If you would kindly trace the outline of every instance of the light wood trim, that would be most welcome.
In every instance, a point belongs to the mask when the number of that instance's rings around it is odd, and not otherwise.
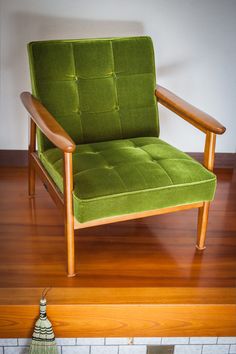
[[[188,122],[204,132],[208,131],[217,134],[222,134],[225,132],[226,128],[214,118],[193,106],[177,96],[162,86],[158,85],[155,92],[156,97],[159,103],[160,103],[181,117]]]
[[[208,219],[209,212],[210,202],[204,202],[202,207],[199,208],[198,213],[198,222],[197,237],[197,241],[196,248],[199,250],[203,250],[207,247],[205,247],[206,233],[207,229]]]
[[[74,239],[74,225],[73,202],[73,194],[72,196],[73,188],[73,176],[72,169],[73,171],[72,162],[72,154],[65,151],[64,156],[64,195],[65,217],[65,231],[67,246],[67,264],[68,276],[71,277],[75,276],[75,260]]]
[[[206,137],[204,153],[204,165],[208,170],[213,171],[214,166],[215,150],[216,140],[216,136],[215,134],[211,132],[207,132]]]
[[[199,250],[203,250],[206,248],[205,245],[206,236],[208,220],[209,213],[210,203],[209,201],[203,203],[203,206],[199,208],[198,215],[197,241],[196,248]],[[213,171],[214,165],[215,148],[216,140],[216,135],[213,133],[208,131],[206,134],[205,146],[204,153],[204,165],[208,170]]]
[[[195,304],[191,305],[179,304],[149,304],[145,305],[135,304],[113,304],[95,305],[91,304],[79,305],[75,304],[71,305],[52,305],[48,304],[47,309],[48,318],[51,319],[56,337],[146,337],[184,336],[188,337],[193,336],[235,336],[236,330],[236,304],[211,304],[207,305],[203,304]],[[16,305],[0,306],[1,336],[7,338],[21,337],[28,338],[32,334],[36,319],[38,318],[38,305]]]
[[[78,281],[76,284],[72,282],[70,287],[67,287],[68,283],[65,279],[63,286],[52,287],[48,295],[48,305],[73,305],[77,304],[81,305],[124,304],[149,304],[183,304],[187,305],[196,304],[226,304],[235,304],[236,294],[236,288],[232,287],[207,287],[201,286],[181,287],[172,284],[172,287],[164,287],[160,286],[152,287],[130,287],[128,286],[104,287],[81,286]],[[44,288],[38,287],[9,287],[5,288],[0,288],[0,305],[38,305],[38,302]],[[224,280],[221,281],[223,285]]]
[[[31,159],[31,153],[34,153],[36,150],[36,125],[34,121],[30,117],[29,126],[30,124],[29,131],[29,138],[28,157],[28,192],[29,196],[33,196],[35,193],[35,171],[34,166]]]
[[[37,153],[35,152],[36,153],[31,153],[30,157],[36,171],[43,183],[46,189],[55,203],[60,209],[64,211],[64,202],[63,195],[58,189],[54,182],[48,174],[45,169],[38,157]]]
[[[75,229],[79,229],[88,227],[92,227],[116,222],[120,222],[135,219],[144,218],[146,217],[158,215],[180,211],[187,210],[194,208],[198,208],[203,206],[203,202],[198,202],[200,203],[195,203],[178,206],[173,207],[163,208],[155,210],[151,210],[142,212],[129,214],[118,216],[95,220],[83,223],[79,223],[74,217],[74,227]]]
[[[29,113],[31,117],[39,128],[47,137],[54,145],[65,152],[72,152],[75,150],[76,146],[71,138],[55,119],[42,104],[42,103],[33,96],[28,92],[23,92],[20,96],[23,104]]]

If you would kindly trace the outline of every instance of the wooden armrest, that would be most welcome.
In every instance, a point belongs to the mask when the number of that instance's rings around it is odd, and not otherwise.
[[[216,134],[222,134],[225,132],[226,128],[222,125],[215,119],[209,115],[198,109],[177,96],[168,90],[163,87],[158,85],[155,92],[156,97],[159,102],[166,107],[199,129],[205,132],[209,131]]]
[[[56,120],[47,110],[41,103],[39,100],[38,100],[28,92],[23,92],[20,96],[23,103],[28,112],[33,120],[39,128],[54,145],[65,152],[72,152],[75,150],[76,146],[72,139],[60,125]]]

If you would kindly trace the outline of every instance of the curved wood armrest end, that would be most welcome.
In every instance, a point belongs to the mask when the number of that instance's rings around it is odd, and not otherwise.
[[[60,149],[65,152],[71,153],[75,151],[76,146],[74,142],[71,138],[67,133],[51,114],[43,105],[39,100],[34,97],[31,93],[27,92],[22,92],[20,96],[22,102],[29,114],[32,119],[39,128],[45,135],[54,145]]]
[[[155,95],[158,101],[163,105],[199,129],[205,132],[209,131],[216,134],[222,134],[227,130],[224,126],[214,118],[193,106],[171,92],[162,86],[158,85],[155,91]]]

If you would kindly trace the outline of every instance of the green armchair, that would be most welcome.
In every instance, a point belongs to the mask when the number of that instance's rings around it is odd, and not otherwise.
[[[29,43],[28,48],[33,95],[26,92],[21,93],[22,101],[30,115],[29,174],[29,196],[35,196],[35,172],[38,173],[56,204],[64,211],[65,221],[65,233],[67,242],[68,276],[75,276],[74,237],[74,230],[81,228],[199,207],[197,249],[204,250],[209,205],[214,196],[216,185],[216,177],[213,172],[215,140],[216,134],[224,134],[225,128],[213,118],[185,102],[156,83],[153,46],[150,37],[42,41]],[[189,156],[163,141],[159,137],[159,126],[157,101],[173,111],[206,134],[206,139],[203,166]],[[36,152],[36,130],[38,150]]]

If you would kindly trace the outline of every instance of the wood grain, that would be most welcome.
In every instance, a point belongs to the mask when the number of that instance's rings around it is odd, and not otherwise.
[[[82,229],[75,233],[75,243],[76,263],[80,273],[77,277],[69,278],[65,277],[64,228],[63,215],[59,212],[40,182],[36,182],[36,197],[33,202],[27,196],[27,168],[2,168],[0,186],[1,201],[0,206],[0,337],[28,337],[38,314],[38,300],[44,286],[53,288],[48,295],[48,313],[53,323],[58,337],[82,336],[172,336],[221,335],[225,336],[236,335],[236,316],[235,312],[236,296],[236,173],[231,170],[217,170],[218,187],[209,218],[208,239],[208,247],[203,253],[195,251],[193,246],[196,232],[196,209],[142,219],[91,228]]]
[[[56,337],[130,337],[189,336],[235,336],[236,332],[236,305],[199,305],[195,306],[177,305],[159,305],[151,304],[142,306],[138,305],[76,305],[62,306],[54,305],[48,306],[47,314],[52,323]],[[32,335],[33,326],[38,316],[38,306],[34,305],[30,305],[26,307],[14,305],[10,309],[0,306],[0,330],[1,336],[10,337],[22,337],[26,338]]]
[[[211,132],[207,132],[206,136],[204,152],[204,161],[203,163],[206,168],[211,171],[213,171],[214,166],[215,150],[216,140],[216,136],[215,134]]]
[[[208,220],[209,214],[210,202],[204,202],[203,206],[199,208],[198,215],[198,222],[197,239],[196,248],[199,250],[203,250],[207,247],[205,245]]]
[[[199,208],[203,206],[203,202],[197,202],[199,203],[194,203],[182,205],[177,206],[145,211],[129,214],[125,214],[120,216],[116,216],[107,218],[103,218],[86,222],[84,223],[79,223],[75,218],[74,221],[74,225],[75,229],[79,229],[83,228],[92,227],[118,222],[122,222],[130,220],[144,218],[152,216],[159,215],[181,211],[187,210],[195,208]]]
[[[222,304],[235,305],[236,293],[236,288],[230,287],[155,287],[97,287],[51,287],[47,295],[47,302],[49,306],[54,305],[82,305],[91,304],[95,305],[108,304],[121,304],[125,305],[132,304],[169,304],[196,305],[200,304],[205,305],[215,304],[222,305]],[[9,288],[0,288],[0,304],[6,306],[13,305],[38,305],[38,301],[44,289],[39,287],[32,288],[32,287]]]
[[[188,122],[204,132],[208,131],[217,134],[222,134],[225,132],[226,128],[214,118],[185,101],[177,96],[173,93],[162,86],[158,85],[155,92],[156,97],[159,103],[160,103],[181,117]]]
[[[203,203],[203,206],[199,207],[198,216],[198,222],[197,239],[196,248],[199,250],[203,250],[207,247],[205,245],[207,229],[209,213],[210,203],[209,201]],[[208,131],[206,134],[204,153],[204,160],[203,164],[208,170],[213,171],[214,165],[215,149],[216,139],[216,135],[213,133]]]
[[[74,246],[75,248],[74,241],[74,224],[73,201],[73,194],[72,196],[73,188],[73,174],[72,157],[72,153],[65,152],[64,155],[64,200],[65,232],[66,241],[67,249],[67,274],[69,278],[75,276],[75,253]]]
[[[30,135],[29,139],[28,156],[28,192],[29,196],[33,196],[35,193],[35,170],[33,162],[31,156],[32,153],[35,153],[36,149],[36,125],[34,121],[30,118],[29,124],[30,126],[29,131]]]
[[[71,286],[93,286],[97,287],[126,286],[132,287],[137,286],[169,286],[170,282],[173,287],[191,286],[208,287],[236,287],[236,175],[230,170],[219,170],[217,175],[218,183],[215,200],[212,204],[209,220],[208,241],[209,248],[202,255],[197,253],[193,246],[195,242],[197,209],[142,219],[84,229],[75,232],[75,236],[77,261],[80,265],[80,275],[74,279],[65,278],[64,257],[64,217],[55,206],[39,180],[37,182],[35,203],[32,205],[27,195],[27,169],[23,168],[1,169],[1,177],[0,190],[1,195],[0,212],[0,235],[1,239],[0,258],[0,287],[18,287]],[[35,219],[32,218],[32,210],[34,215]]]

